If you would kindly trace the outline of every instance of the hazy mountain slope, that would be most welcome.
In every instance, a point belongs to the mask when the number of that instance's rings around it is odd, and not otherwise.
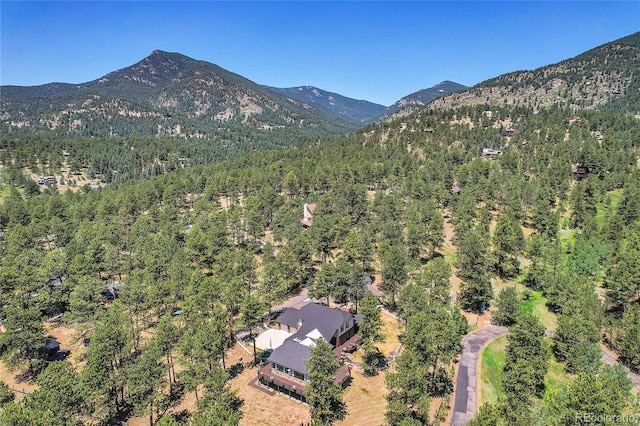
[[[310,103],[331,113],[355,123],[364,124],[372,122],[382,113],[386,110],[385,106],[362,100],[358,100],[343,96],[339,94],[325,91],[312,86],[299,86],[301,87],[283,88],[268,87],[269,89],[283,94],[294,99]]]
[[[77,90],[85,86],[66,83],[49,83],[44,85],[34,86],[4,86],[0,87],[0,98],[28,98],[52,96],[63,94]]]
[[[402,109],[404,113],[409,113],[416,109],[428,104],[438,98],[454,92],[459,92],[468,89],[468,87],[461,84],[450,81],[443,81],[429,88],[417,91],[402,98],[389,107],[385,112],[387,116],[392,115]]]

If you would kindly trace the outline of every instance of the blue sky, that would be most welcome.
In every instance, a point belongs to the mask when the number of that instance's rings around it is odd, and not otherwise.
[[[445,80],[471,85],[510,71],[532,69],[566,59],[589,49],[640,30],[640,1],[582,1],[470,1],[334,2],[206,1],[186,2],[118,1],[64,2],[0,1],[0,85],[34,85],[57,81],[73,83],[86,82],[138,62],[156,49],[182,53],[193,58],[208,61],[262,84],[280,87],[311,85],[351,97],[389,105],[405,95]]]

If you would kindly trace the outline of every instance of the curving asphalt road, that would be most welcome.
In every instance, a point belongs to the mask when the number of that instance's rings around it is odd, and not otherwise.
[[[451,426],[464,426],[466,422],[473,418],[477,410],[477,390],[478,380],[477,369],[479,365],[478,360],[479,354],[484,346],[494,339],[508,332],[508,328],[497,326],[489,326],[489,327],[476,331],[466,336],[463,342],[463,348],[455,387],[456,391]]]
[[[491,326],[474,332],[466,336],[463,343],[463,349],[456,382],[456,391],[451,426],[464,426],[466,422],[472,419],[477,411],[477,394],[478,378],[477,369],[479,365],[478,358],[484,346],[496,338],[507,333],[509,328],[496,326]],[[603,348],[603,363],[611,365],[617,364],[618,360]],[[635,374],[625,367],[628,376],[636,387],[640,389],[640,376]],[[548,336],[550,331],[547,331]]]

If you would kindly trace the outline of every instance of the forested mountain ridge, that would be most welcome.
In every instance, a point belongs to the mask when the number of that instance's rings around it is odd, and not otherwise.
[[[327,110],[350,121],[352,121],[361,125],[373,122],[377,118],[386,110],[385,106],[377,104],[364,100],[357,100],[311,86],[298,86],[300,87],[282,88],[269,87],[268,89],[281,93],[298,100],[310,103]]]
[[[105,136],[134,134],[191,137],[216,139],[228,129],[243,129],[259,136],[261,130],[278,129],[301,130],[307,133],[320,134],[345,132],[356,128],[353,123],[322,111],[310,104],[295,100],[266,88],[208,62],[195,60],[180,54],[154,51],[150,56],[131,66],[112,72],[97,80],[77,85],[55,83],[31,88],[6,86],[2,87],[0,132],[45,131],[66,136]]]
[[[466,91],[443,97],[429,106],[433,108],[448,109],[466,105],[517,105],[538,108],[555,106],[577,109],[612,109],[632,112],[636,113],[640,111],[640,32],[594,48],[575,57],[530,71],[515,71],[483,82]]]

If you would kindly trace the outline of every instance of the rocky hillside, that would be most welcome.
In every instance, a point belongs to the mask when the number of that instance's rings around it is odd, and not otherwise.
[[[567,60],[530,71],[516,71],[485,81],[466,91],[449,95],[439,99],[430,105],[434,108],[453,108],[466,105],[518,105],[536,108],[556,106],[577,109],[614,109],[640,112],[640,32],[618,40],[610,42]]]

